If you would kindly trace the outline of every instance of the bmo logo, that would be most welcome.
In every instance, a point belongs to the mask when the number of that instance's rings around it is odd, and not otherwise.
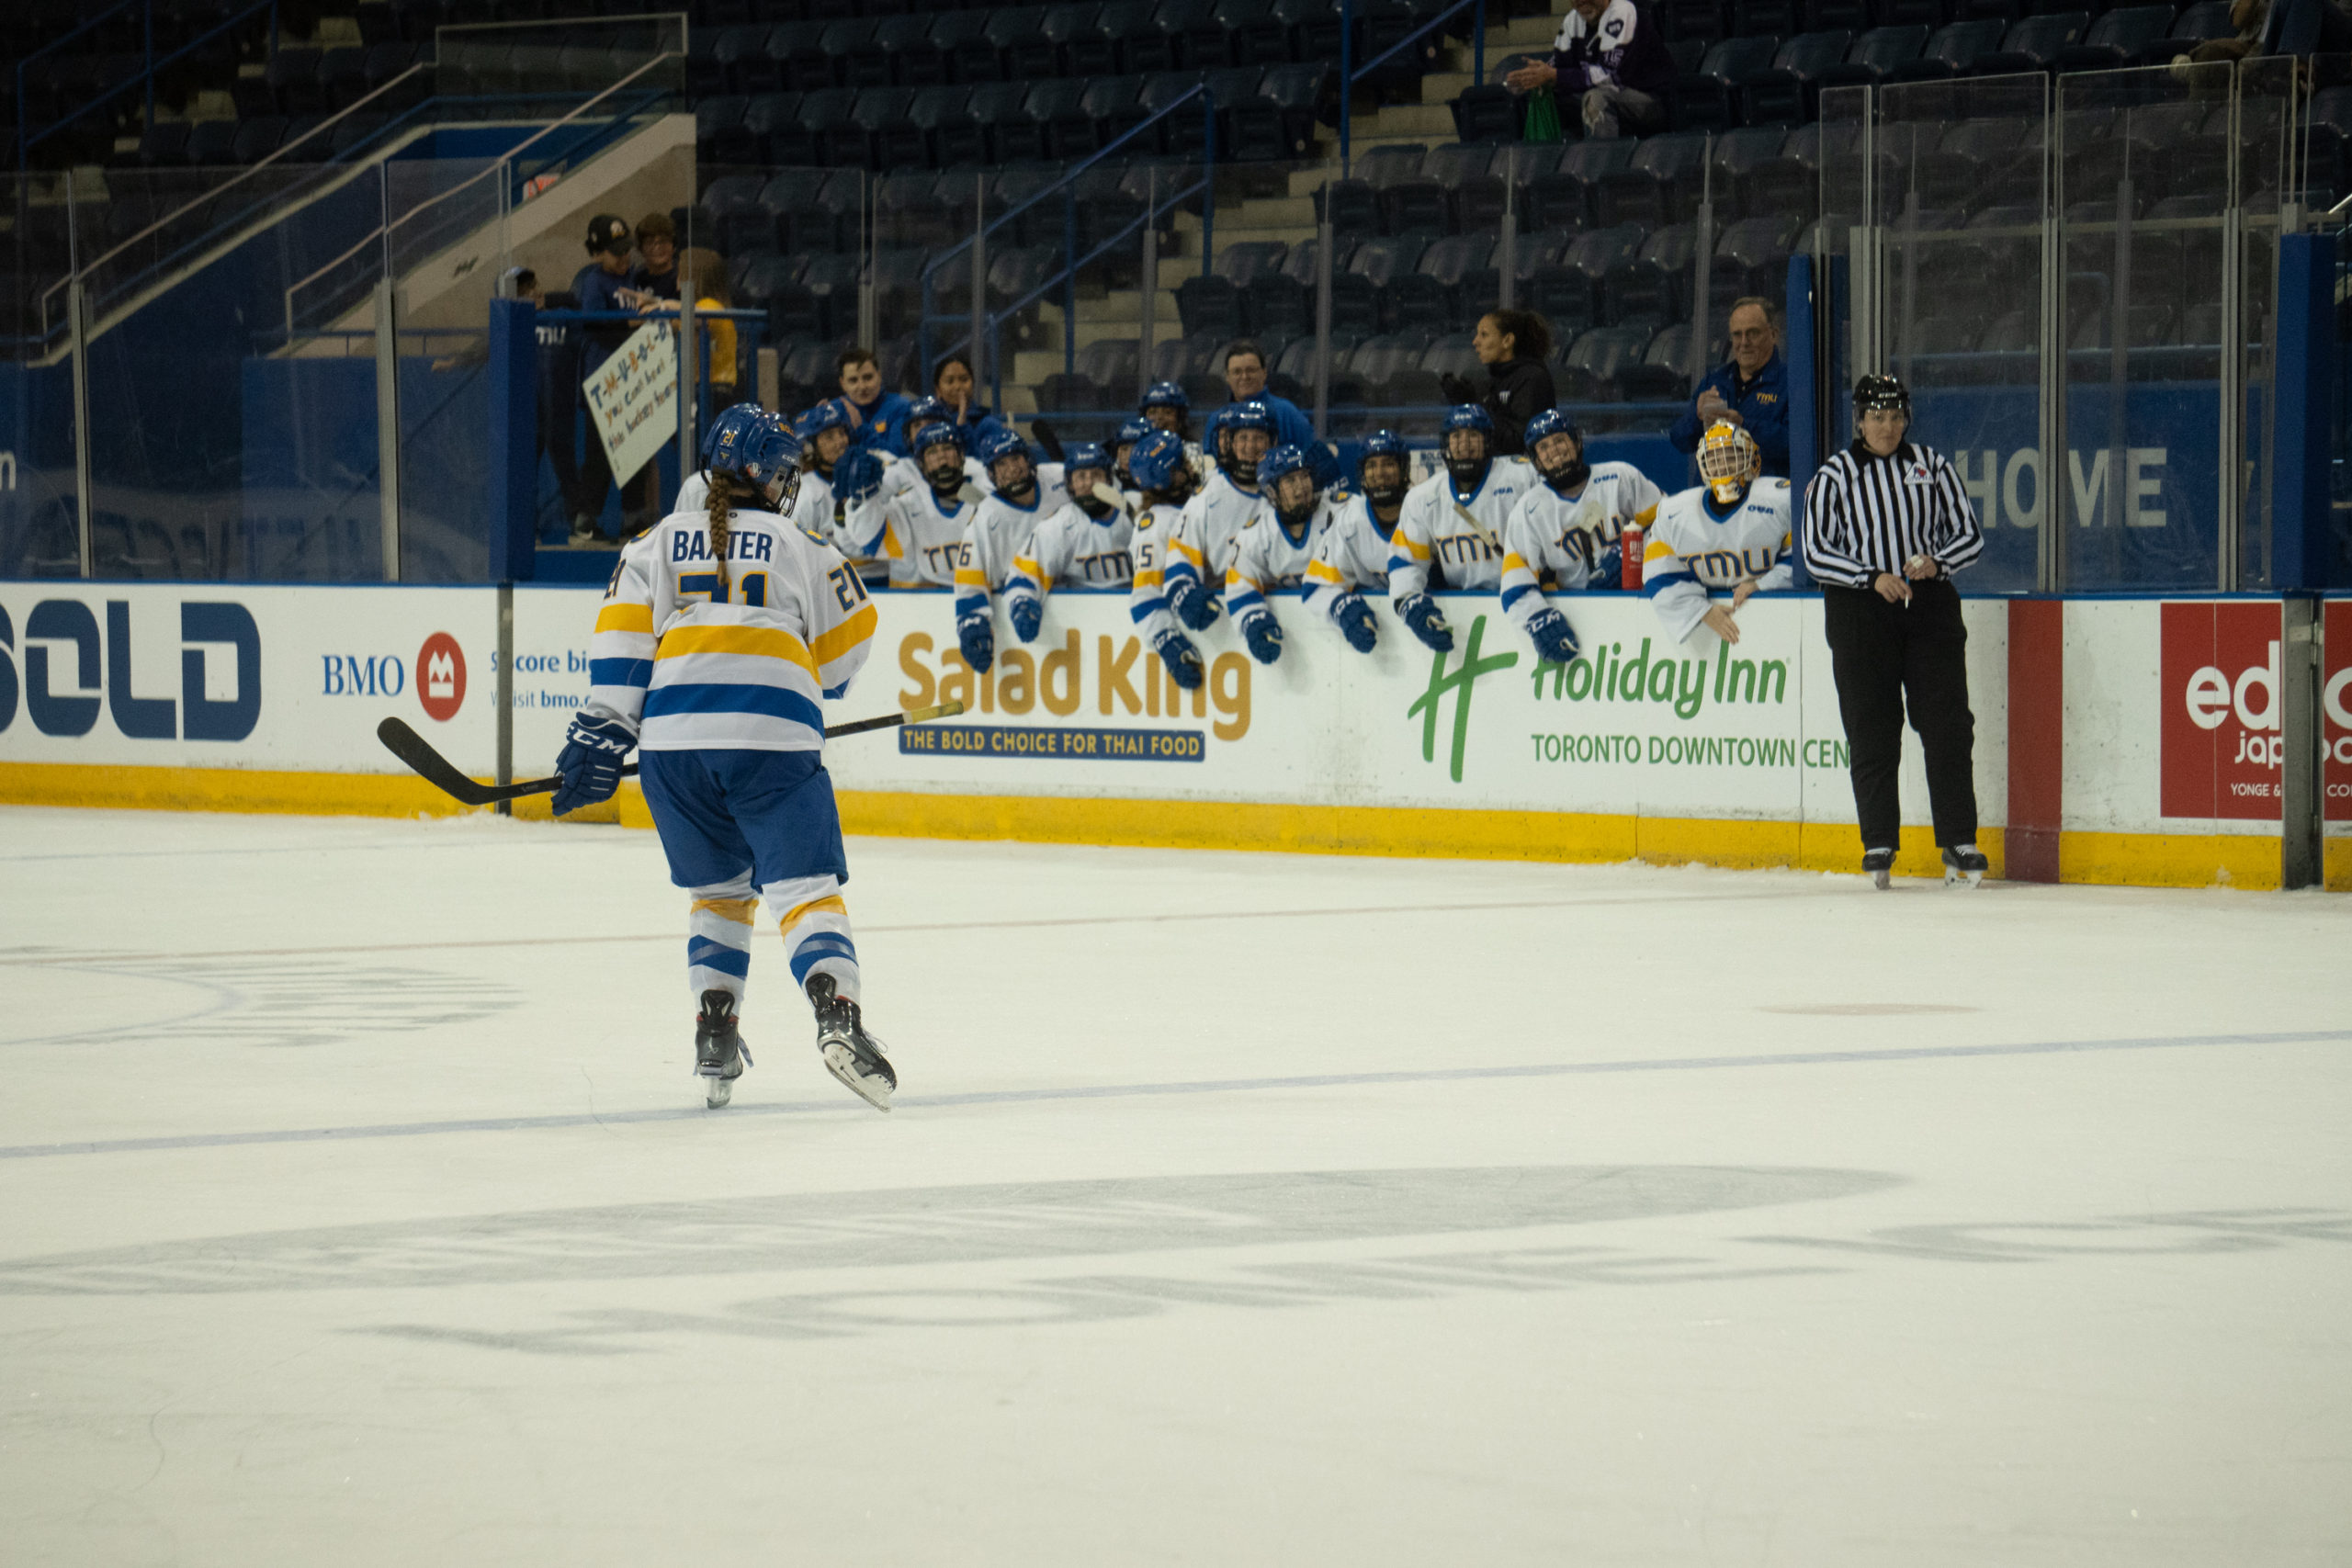
[[[436,632],[426,639],[417,656],[417,695],[428,717],[442,723],[455,716],[463,704],[466,689],[466,667],[462,649],[454,637],[445,632]]]

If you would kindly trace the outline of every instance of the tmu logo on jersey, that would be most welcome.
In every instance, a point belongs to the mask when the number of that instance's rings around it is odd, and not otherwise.
[[[2280,607],[2277,603],[2223,602],[2161,604],[2161,749],[2160,812],[2164,817],[2280,820],[2283,751]]]

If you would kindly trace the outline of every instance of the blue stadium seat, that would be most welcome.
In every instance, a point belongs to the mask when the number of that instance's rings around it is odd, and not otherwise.
[[[1059,47],[1042,31],[1046,7],[1039,4],[1000,7],[988,12],[988,24],[983,37],[998,53],[1007,80],[1033,82],[1057,74],[1059,60]]]
[[[997,51],[987,39],[989,17],[984,10],[944,12],[933,24],[930,36],[932,49],[940,56],[948,82],[973,85],[995,83],[1003,80],[1002,62]]]
[[[1158,26],[1177,46],[1180,68],[1194,70],[1207,70],[1233,64],[1226,28],[1218,18],[1216,0],[1161,0],[1155,16]]]
[[[2060,50],[2055,61],[2061,72],[2112,70],[2144,62],[2149,51],[2166,42],[2175,17],[2170,5],[2151,5],[2113,8],[2098,17],[2079,43]]]
[[[1874,28],[1858,37],[1842,62],[1823,65],[1814,72],[1809,80],[1817,96],[1818,89],[1845,85],[1883,84],[1894,71],[1923,57],[1931,29],[1924,23]]]
[[[1118,70],[1128,74],[1158,74],[1178,70],[1181,61],[1177,42],[1160,28],[1155,17],[1159,0],[1110,0],[1100,10],[1095,22],[1098,32],[1117,51]]]
[[[1651,233],[1634,256],[1611,267],[1603,280],[1601,317],[1610,325],[1648,325],[1653,331],[1688,316],[1695,254],[1695,231],[1691,224],[1675,222]]]
[[[1776,54],[1772,68],[1749,79],[1740,91],[1742,120],[1748,125],[1795,124],[1811,118],[1818,91],[1817,79],[1821,73],[1840,65],[1856,39],[1849,31],[1806,33],[1789,39]]]
[[[1174,112],[1157,123],[1154,150],[1175,158],[1197,158],[1205,143],[1208,107],[1199,96],[1185,102],[1186,96],[1201,85],[1198,73],[1178,71],[1162,73],[1147,78],[1138,95],[1138,103],[1148,115],[1158,115],[1179,104]]]
[[[1083,158],[1096,150],[1095,119],[1083,104],[1090,85],[1078,79],[1056,78],[1035,83],[1026,100],[1026,111],[1038,129],[1041,155],[1051,161],[1069,162]]]
[[[1784,38],[1800,31],[1798,0],[1732,0],[1733,35],[1745,38]]]
[[[1099,21],[1102,6],[1087,0],[1083,3],[1053,5],[1047,8],[1039,26],[1040,36],[1056,48],[1062,74],[1086,78],[1101,78],[1120,74],[1116,45],[1100,31]]]
[[[1666,0],[1655,9],[1664,32],[1669,39],[1710,45],[1726,36],[1726,23],[1724,6],[1717,0]]]
[[[1176,291],[1180,319],[1186,333],[1208,331],[1230,338],[1241,335],[1245,327],[1240,291],[1230,278],[1214,274],[1184,279]]]
[[[1287,21],[1276,14],[1272,0],[1216,0],[1214,16],[1227,35],[1233,63],[1244,66],[1270,67],[1293,62],[1292,28]]]
[[[1380,221],[1378,195],[1368,181],[1359,178],[1329,181],[1314,197],[1318,220],[1329,222],[1337,234],[1361,236],[1378,232]]]
[[[927,139],[931,162],[941,168],[979,164],[987,160],[987,142],[984,131],[967,109],[974,89],[961,85],[942,85],[918,89],[909,105],[908,118]]]
[[[1598,327],[1579,336],[1562,357],[1555,379],[1562,401],[1617,401],[1623,398],[1616,379],[1622,368],[1638,362],[1655,333],[1645,327]]]
[[[1097,146],[1107,148],[1147,118],[1141,101],[1143,78],[1133,76],[1099,76],[1086,82],[1080,102],[1082,110],[1092,121]],[[1140,153],[1151,151],[1148,138],[1139,138],[1120,150],[1122,153]]]
[[[711,181],[702,193],[699,205],[715,232],[717,246],[730,255],[775,251],[778,244],[774,214],[761,208],[759,197],[766,181],[760,174],[726,175]]]
[[[1600,178],[1594,209],[1596,221],[1601,228],[1629,222],[1655,226],[1685,220],[1695,213],[1704,185],[1708,137],[1701,132],[1676,132],[1642,140],[1625,167]]]
[[[1328,0],[1273,0],[1272,16],[1290,30],[1292,57],[1299,62],[1335,62],[1340,54],[1341,27],[1339,9]]]
[[[1495,241],[1486,234],[1463,234],[1434,242],[1423,254],[1415,270],[1434,282],[1442,293],[1444,324],[1451,329],[1466,330],[1498,299],[1498,277],[1493,263]]]
[[[1039,141],[1034,121],[1028,117],[1025,105],[1030,86],[1024,83],[985,81],[970,88],[966,111],[985,138],[986,152],[981,161],[999,164],[1035,159],[1039,156]]]
[[[1969,75],[1985,76],[2054,70],[2061,51],[2080,40],[2089,26],[2089,12],[2076,10],[2031,16],[2017,23],[2005,34],[2000,50],[1978,57],[1969,68]]]

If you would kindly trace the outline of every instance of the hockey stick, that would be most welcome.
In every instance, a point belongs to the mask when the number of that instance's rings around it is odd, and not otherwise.
[[[377,733],[380,741],[416,773],[464,805],[482,806],[559,790],[562,783],[560,776],[519,782],[505,785],[482,784],[458,770],[402,720],[390,716],[379,723]],[[951,716],[964,712],[962,702],[953,702],[829,728],[823,733],[830,739]],[[638,773],[638,765],[632,762],[620,770],[623,776]]]

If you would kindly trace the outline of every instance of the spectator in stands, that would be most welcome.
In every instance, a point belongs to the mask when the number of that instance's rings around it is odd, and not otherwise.
[[[950,354],[934,365],[933,396],[946,405],[967,446],[975,449],[1002,423],[990,409],[978,400],[977,382],[970,363],[961,355]]]
[[[1441,378],[1441,388],[1450,403],[1481,403],[1494,421],[1497,455],[1514,456],[1524,453],[1522,431],[1530,419],[1556,406],[1556,393],[1547,363],[1553,347],[1548,323],[1537,313],[1507,309],[1487,313],[1479,320],[1472,345],[1488,372],[1489,387],[1482,392],[1465,378],[1448,373]]]
[[[1532,62],[1510,73],[1505,84],[1514,92],[1525,93],[1561,85],[1558,91],[1577,96],[1586,137],[1606,140],[1628,133],[1645,133],[1666,128],[1668,98],[1678,70],[1657,21],[1642,14],[1632,0],[1577,0],[1562,22],[1551,63]]]
[[[902,393],[885,391],[876,353],[869,347],[853,345],[842,350],[837,359],[841,392],[851,417],[854,443],[862,446],[871,446],[890,456],[907,456],[905,422],[913,401]]]
[[[1327,490],[1345,478],[1333,451],[1317,436],[1310,420],[1293,403],[1267,390],[1267,367],[1264,351],[1255,341],[1241,339],[1229,344],[1225,355],[1225,378],[1235,404],[1255,401],[1262,403],[1273,417],[1275,427],[1271,445],[1297,445],[1308,454],[1309,467],[1319,487]]]
[[[640,297],[636,303],[642,308],[662,301],[676,301],[680,296],[675,228],[667,213],[655,212],[642,218],[634,231],[640,262],[630,272],[628,288]]]
[[[1765,476],[1788,477],[1789,449],[1786,364],[1778,352],[1778,335],[1770,302],[1757,296],[1736,300],[1727,321],[1733,359],[1709,374],[1702,382],[1697,395],[1668,432],[1675,448],[1695,455],[1704,430],[1719,421],[1745,427],[1760,450]]]
[[[709,386],[713,413],[734,404],[740,378],[737,334],[733,321],[723,317],[700,323],[700,351],[707,357],[703,367]],[[715,252],[695,247],[679,254],[674,277],[681,289],[692,289],[697,311],[723,311],[730,309],[724,261]],[[649,303],[646,310],[678,310],[675,299]]]
[[[628,288],[631,231],[626,220],[614,214],[599,214],[591,220],[586,244],[591,260],[574,277],[571,292],[582,312],[635,311],[639,299]],[[575,546],[608,543],[599,522],[613,479],[607,453],[591,423],[578,486],[572,495],[571,541]],[[583,322],[577,338],[579,379],[582,383],[594,376],[613,352],[635,329],[625,321]],[[621,485],[624,537],[650,524],[658,465],[650,463]],[[584,393],[575,393],[575,407],[584,410]]]

